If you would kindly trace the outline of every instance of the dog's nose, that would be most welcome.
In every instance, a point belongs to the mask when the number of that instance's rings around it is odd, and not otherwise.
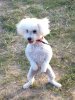
[[[29,41],[33,40],[29,37],[28,40]]]

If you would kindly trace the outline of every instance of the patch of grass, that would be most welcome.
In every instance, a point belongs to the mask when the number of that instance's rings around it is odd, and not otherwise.
[[[9,54],[0,55],[0,63],[2,66],[4,62],[4,65],[7,61],[8,63],[8,59],[9,60],[14,56],[9,52],[10,53],[6,52]]]
[[[3,16],[1,20],[2,22],[2,26],[4,30],[5,28],[5,30],[10,32],[13,31],[13,33],[16,29],[15,26],[15,22],[13,18],[11,18],[8,16],[4,16],[4,19]]]
[[[6,43],[2,43],[1,41],[0,46],[2,49],[6,49],[7,45]]]
[[[64,34],[64,39],[65,37],[67,41],[68,39],[69,43],[70,41],[74,42],[75,41],[75,37],[74,30],[75,32],[74,26],[74,25],[70,27],[64,31],[65,35]]]
[[[0,20],[2,25],[2,28],[6,31],[15,33],[16,31],[16,25],[21,18],[22,20],[22,17],[24,17],[24,13],[22,10],[18,9],[15,10],[11,11],[13,12],[10,12],[3,16],[0,16]],[[22,15],[23,15],[23,16],[22,16]]]
[[[75,66],[67,66],[69,67],[65,67],[66,73],[62,78],[60,81],[62,84],[63,88],[62,89],[66,90],[66,91],[73,87],[75,84]]]
[[[15,20],[11,18],[4,17],[2,21],[3,26],[2,24],[4,30],[5,29],[7,31],[11,32],[12,30],[14,33],[16,29],[15,24]]]
[[[65,76],[63,77],[62,78],[60,81],[61,82],[63,87],[66,91],[71,88],[75,85],[75,74],[72,73],[70,74],[63,75]]]
[[[28,70],[30,65],[28,61],[25,56],[25,52],[24,51],[17,57],[16,61],[21,67],[22,70]]]
[[[62,6],[68,4],[69,0],[45,0],[47,1],[43,0],[43,4],[46,10],[47,9],[52,9],[53,8]]]
[[[35,83],[31,86],[29,87],[32,89],[36,89],[40,87]]]
[[[52,84],[48,83],[46,85],[46,89],[49,90],[53,90],[54,88],[54,86]]]
[[[54,37],[58,37],[58,39],[61,33],[61,30],[63,29],[57,29],[55,30],[51,30],[51,36]]]
[[[42,10],[36,7],[29,7],[27,10],[27,12],[29,12],[36,17],[40,17],[40,15],[42,12]]]
[[[13,2],[21,2],[25,4],[32,4],[36,1],[32,0],[13,0]]]

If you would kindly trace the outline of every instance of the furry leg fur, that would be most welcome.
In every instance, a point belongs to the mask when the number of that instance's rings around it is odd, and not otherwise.
[[[50,65],[49,66],[46,72],[46,73],[48,76],[48,82],[59,88],[61,87],[61,84],[56,81],[55,79],[55,75]]]
[[[23,89],[27,89],[28,88],[33,84],[35,80],[34,77],[35,75],[38,71],[39,70],[35,71],[31,68],[30,69],[27,76],[28,82],[23,85]]]

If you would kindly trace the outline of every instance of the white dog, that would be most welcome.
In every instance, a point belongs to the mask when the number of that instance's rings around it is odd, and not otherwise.
[[[33,18],[25,18],[27,19],[22,19],[17,25],[17,30],[18,34],[22,35],[28,42],[28,44],[25,51],[27,57],[29,61],[31,66],[30,65],[30,69],[27,76],[28,82],[23,85],[24,90],[25,89],[30,87],[30,85],[32,85],[34,81],[34,77],[35,75],[38,71],[39,70],[40,70],[48,75],[48,82],[49,82],[55,86],[57,87],[61,87],[61,84],[55,81],[55,75],[50,65],[49,64],[50,61],[52,57],[52,49],[45,38],[44,38],[48,33],[49,35],[50,30],[49,32],[49,20],[46,18],[41,19]]]

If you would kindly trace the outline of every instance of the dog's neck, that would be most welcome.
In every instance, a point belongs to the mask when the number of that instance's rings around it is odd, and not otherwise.
[[[42,44],[50,45],[43,36],[42,38],[38,39],[34,42],[30,43],[31,44],[39,44],[44,43]]]
[[[42,44],[50,45],[43,36],[42,38],[37,40],[37,42],[44,43]]]
[[[41,38],[36,40],[36,42],[40,42],[44,40],[46,38],[43,37]]]

